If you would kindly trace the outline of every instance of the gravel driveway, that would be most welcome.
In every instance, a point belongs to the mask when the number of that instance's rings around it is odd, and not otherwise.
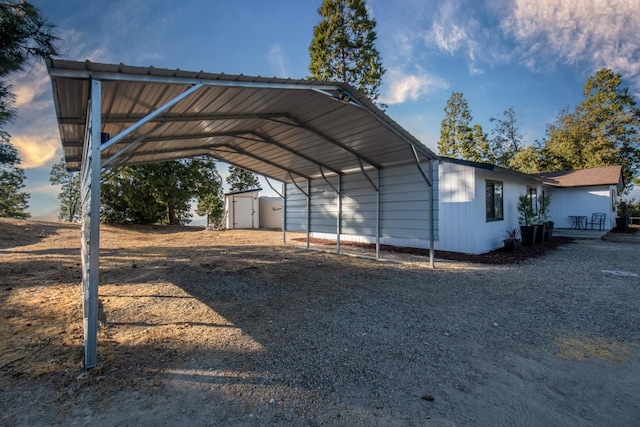
[[[586,240],[563,246],[546,256],[517,265],[500,266],[439,262],[436,269],[359,259],[273,246],[200,247],[194,232],[183,238],[192,243],[172,249],[155,247],[152,255],[143,247],[125,250],[124,243],[106,233],[101,289],[102,315],[101,339],[127,351],[99,371],[77,379],[83,384],[68,393],[74,401],[49,400],[65,409],[54,417],[44,410],[19,411],[30,400],[18,390],[4,389],[3,410],[8,408],[7,392],[19,402],[4,419],[9,424],[270,426],[274,425],[579,426],[636,426],[640,417],[640,274],[638,236],[614,235],[605,240]],[[195,313],[189,322],[173,321],[174,307]],[[112,305],[138,291],[135,307]],[[143,299],[150,290],[143,286],[155,286],[155,301]],[[123,257],[136,258],[134,268],[124,268]],[[40,386],[38,397],[55,386],[52,381]],[[175,335],[145,337],[161,329]],[[149,304],[160,304],[163,312],[150,311]]]

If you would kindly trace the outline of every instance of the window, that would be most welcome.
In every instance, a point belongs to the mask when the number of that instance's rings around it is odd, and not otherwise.
[[[503,207],[503,183],[498,181],[492,181],[486,180],[486,218],[487,222],[492,221],[504,220]]]
[[[533,214],[537,214],[538,210],[537,189],[531,187],[527,187],[527,191],[529,200],[531,204]],[[544,198],[544,193],[543,196]]]

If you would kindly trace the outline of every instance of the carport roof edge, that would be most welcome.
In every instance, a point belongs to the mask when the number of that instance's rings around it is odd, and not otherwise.
[[[416,154],[423,160],[438,159],[435,154],[347,83],[206,73],[159,68],[48,59],[47,66],[52,82],[54,102],[65,159],[69,170],[78,170],[81,166],[91,79],[101,80],[101,130],[117,140],[114,144],[104,143],[101,161],[117,157],[110,166],[145,163],[206,155],[283,182],[340,174],[370,166],[380,168],[416,162]],[[151,119],[143,120],[168,102],[192,88],[196,89]],[[127,132],[127,136],[120,139],[113,137]]]

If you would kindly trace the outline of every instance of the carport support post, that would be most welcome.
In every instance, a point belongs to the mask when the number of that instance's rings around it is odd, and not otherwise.
[[[283,200],[283,216],[282,220],[283,240],[283,246],[286,246],[286,241],[287,219],[287,184],[283,182],[283,192],[282,194],[284,195]]]
[[[306,248],[309,249],[310,247],[310,238],[311,216],[311,192],[310,188],[311,184],[309,179],[307,179],[307,195],[306,193],[307,199],[307,229]]]
[[[341,253],[341,241],[340,237],[341,233],[342,205],[342,177],[341,173],[338,177],[338,181],[337,204],[337,216],[336,220],[337,222],[336,231],[337,229],[336,238],[336,253],[339,254]]]
[[[82,223],[82,246],[81,253],[83,272],[83,316],[85,357],[84,362],[86,370],[97,366],[98,292],[99,272],[99,235],[100,213],[101,141],[101,81],[91,79],[91,96],[87,114],[88,126],[89,131],[85,138],[86,145],[81,168],[81,187],[83,218]]]
[[[434,171],[438,169],[434,165],[434,163],[437,167],[437,160],[431,160],[430,163],[430,184],[429,207],[430,214],[429,225],[429,234],[430,246],[429,250],[430,268],[434,268],[434,246],[435,220],[434,215],[435,213],[434,192],[435,180]]]
[[[376,200],[376,258],[380,258],[380,219],[381,221],[380,215],[381,199],[380,195],[381,191],[381,169],[377,169],[377,177]]]

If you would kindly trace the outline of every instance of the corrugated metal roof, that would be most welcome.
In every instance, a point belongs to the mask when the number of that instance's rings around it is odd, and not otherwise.
[[[615,185],[623,189],[622,168],[619,164],[615,166],[603,167],[578,170],[570,170],[540,173],[534,175],[542,179],[544,183],[551,186],[562,187],[596,186],[609,185]]]
[[[205,155],[284,182],[336,174],[371,166],[379,168],[415,162],[414,147],[422,160],[438,157],[348,84],[288,79],[205,73],[110,64],[48,60],[47,65],[52,80],[54,100],[68,170],[78,170],[81,165],[91,78],[101,81],[102,95],[101,108],[102,130],[113,138],[165,104],[195,85],[202,84],[200,88],[102,152],[103,162],[127,146],[127,150],[109,165],[139,164]]]

